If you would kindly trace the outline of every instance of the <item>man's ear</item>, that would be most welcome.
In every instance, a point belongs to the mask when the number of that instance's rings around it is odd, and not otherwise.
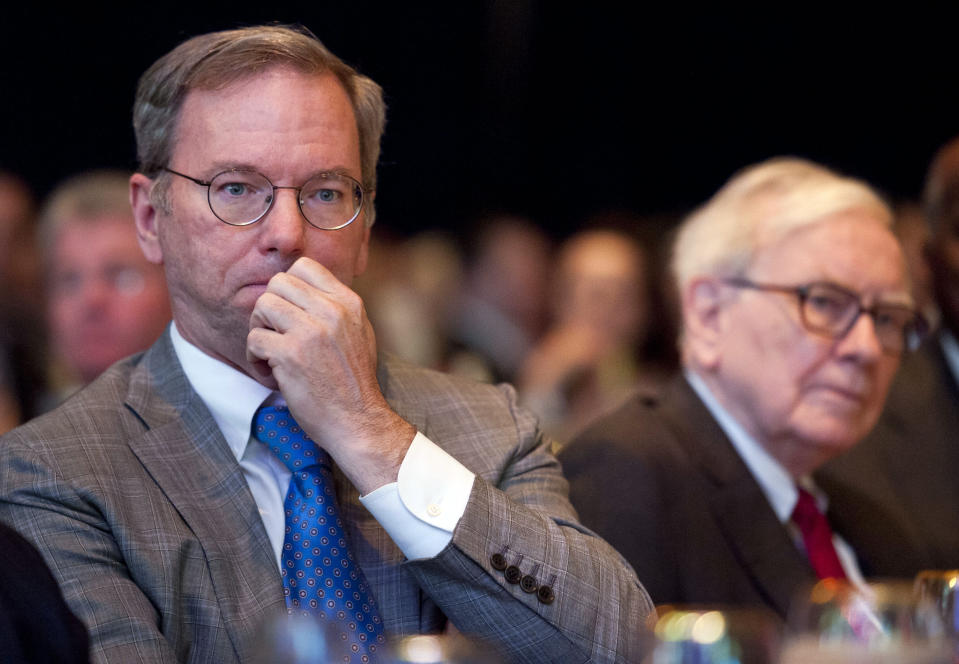
[[[691,353],[697,365],[705,369],[710,369],[718,366],[721,354],[721,344],[723,319],[721,315],[724,301],[724,286],[718,279],[711,277],[697,277],[688,284],[682,294],[682,308],[686,351]]]
[[[163,256],[158,234],[158,212],[151,199],[151,193],[155,181],[140,173],[134,173],[130,179],[130,200],[139,243],[146,258],[152,263],[163,264]]]

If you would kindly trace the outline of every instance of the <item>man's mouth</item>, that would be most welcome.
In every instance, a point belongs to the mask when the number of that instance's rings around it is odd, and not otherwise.
[[[834,398],[853,404],[860,405],[866,402],[868,397],[868,392],[864,389],[860,389],[831,385],[820,385],[816,388],[822,391]]]

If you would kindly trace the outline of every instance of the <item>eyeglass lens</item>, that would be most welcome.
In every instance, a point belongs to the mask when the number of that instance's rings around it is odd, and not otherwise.
[[[853,326],[861,313],[868,313],[872,316],[875,333],[882,347],[893,352],[899,352],[906,346],[908,338],[914,331],[915,313],[908,307],[890,304],[878,304],[866,310],[862,307],[858,297],[854,294],[825,284],[815,284],[808,287],[803,298],[803,314],[806,325],[811,328],[835,336],[843,336]]]

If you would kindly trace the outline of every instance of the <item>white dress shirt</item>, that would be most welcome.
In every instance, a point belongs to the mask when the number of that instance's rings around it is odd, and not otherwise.
[[[791,517],[799,498],[799,493],[796,483],[786,469],[763,447],[723,408],[702,379],[694,371],[687,369],[683,371],[687,380],[724,432],[762,490],[778,519],[787,529],[799,549],[805,552],[801,534],[797,526],[792,522]],[[833,533],[833,544],[848,580],[853,583],[861,585],[864,581],[853,550],[838,534]],[[828,498],[813,482],[810,476],[799,478],[798,483],[812,494],[821,512],[826,513],[828,506]]]
[[[173,347],[188,380],[205,404],[237,459],[259,510],[279,568],[285,528],[284,502],[291,477],[290,471],[266,446],[251,436],[254,413],[266,401],[283,405],[282,397],[243,373],[208,355],[184,339],[174,324],[169,327]],[[429,558],[440,552],[452,540],[452,532],[464,512],[475,475],[418,431],[399,469],[398,480],[359,498],[409,559]]]

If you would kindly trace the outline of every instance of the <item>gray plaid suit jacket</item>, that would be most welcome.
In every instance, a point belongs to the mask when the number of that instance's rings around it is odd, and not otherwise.
[[[285,609],[282,582],[260,515],[237,462],[203,403],[187,382],[165,333],[149,351],[119,363],[58,409],[0,438],[0,516],[36,544],[58,579],[69,604],[90,629],[93,660],[116,662],[249,662],[262,622]],[[517,408],[511,388],[474,384],[386,359],[377,376],[393,408],[477,475],[468,505],[449,546],[433,559],[409,562],[358,500],[357,490],[337,471],[337,492],[356,555],[375,593],[388,631],[394,634],[439,631],[450,622],[462,632],[490,642],[508,662],[636,662],[640,624],[653,607],[632,570],[608,544],[580,525],[567,499],[567,485],[538,432],[533,416]],[[553,594],[528,592],[500,569],[504,560]]]

